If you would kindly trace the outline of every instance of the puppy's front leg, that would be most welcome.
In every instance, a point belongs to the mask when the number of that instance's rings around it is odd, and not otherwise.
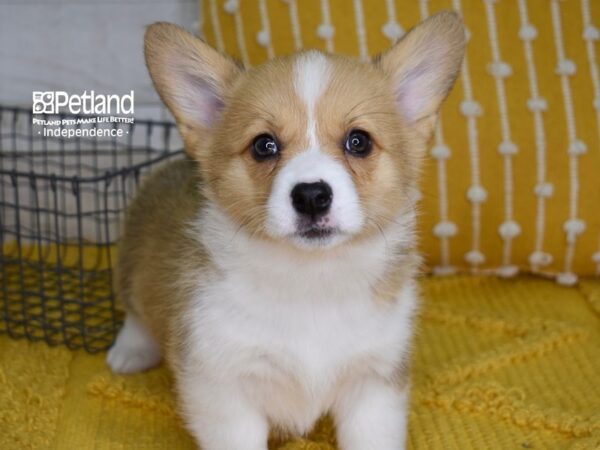
[[[408,411],[408,387],[399,387],[386,380],[374,378],[366,378],[347,383],[340,392],[332,411],[336,423],[339,446],[343,450],[401,450],[406,448],[406,426]]]
[[[181,377],[179,381],[179,392],[182,403],[183,413],[188,428],[203,450],[267,450],[268,430],[268,423],[266,419],[247,399],[237,383],[218,380],[213,380],[197,376],[187,375]]]

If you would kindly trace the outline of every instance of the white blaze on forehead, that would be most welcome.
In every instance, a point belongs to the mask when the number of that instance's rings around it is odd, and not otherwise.
[[[318,144],[316,132],[315,107],[318,99],[325,90],[329,82],[329,64],[325,55],[316,51],[310,51],[299,56],[295,63],[294,72],[294,85],[297,94],[306,106],[308,127],[307,128],[307,133],[309,141],[309,148],[314,149],[318,148]]]

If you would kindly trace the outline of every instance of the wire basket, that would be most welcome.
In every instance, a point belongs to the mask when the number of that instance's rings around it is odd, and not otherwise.
[[[112,281],[117,241],[126,207],[142,178],[164,162],[182,156],[181,144],[173,124],[165,122],[137,121],[133,124],[77,124],[77,128],[111,128],[123,130],[123,137],[95,138],[44,137],[42,127],[32,124],[32,111],[16,108],[0,107],[0,332],[15,338],[42,340],[52,345],[63,344],[72,349],[82,348],[93,353],[110,347],[123,315],[116,308]],[[54,116],[44,115],[43,120],[66,119],[63,115]]]

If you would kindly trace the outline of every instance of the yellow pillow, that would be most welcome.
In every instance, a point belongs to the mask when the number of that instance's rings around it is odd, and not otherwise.
[[[407,30],[428,15],[442,9],[456,8],[463,16],[471,37],[462,74],[444,107],[425,170],[422,187],[421,248],[433,273],[444,274],[460,270],[495,273],[508,278],[523,270],[551,275],[564,284],[575,284],[578,275],[600,275],[600,80],[598,57],[600,46],[600,4],[592,0],[376,0],[203,0],[203,33],[207,41],[250,66],[301,48],[314,48],[367,58],[387,48]]]

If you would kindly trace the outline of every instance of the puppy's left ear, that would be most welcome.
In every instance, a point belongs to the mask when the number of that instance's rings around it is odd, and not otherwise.
[[[457,77],[463,59],[466,40],[463,23],[457,13],[446,11],[432,16],[413,29],[393,47],[375,59],[375,64],[384,71],[391,81],[399,110],[408,123],[415,127],[423,137],[429,138],[435,124],[439,107],[451,89]]]

